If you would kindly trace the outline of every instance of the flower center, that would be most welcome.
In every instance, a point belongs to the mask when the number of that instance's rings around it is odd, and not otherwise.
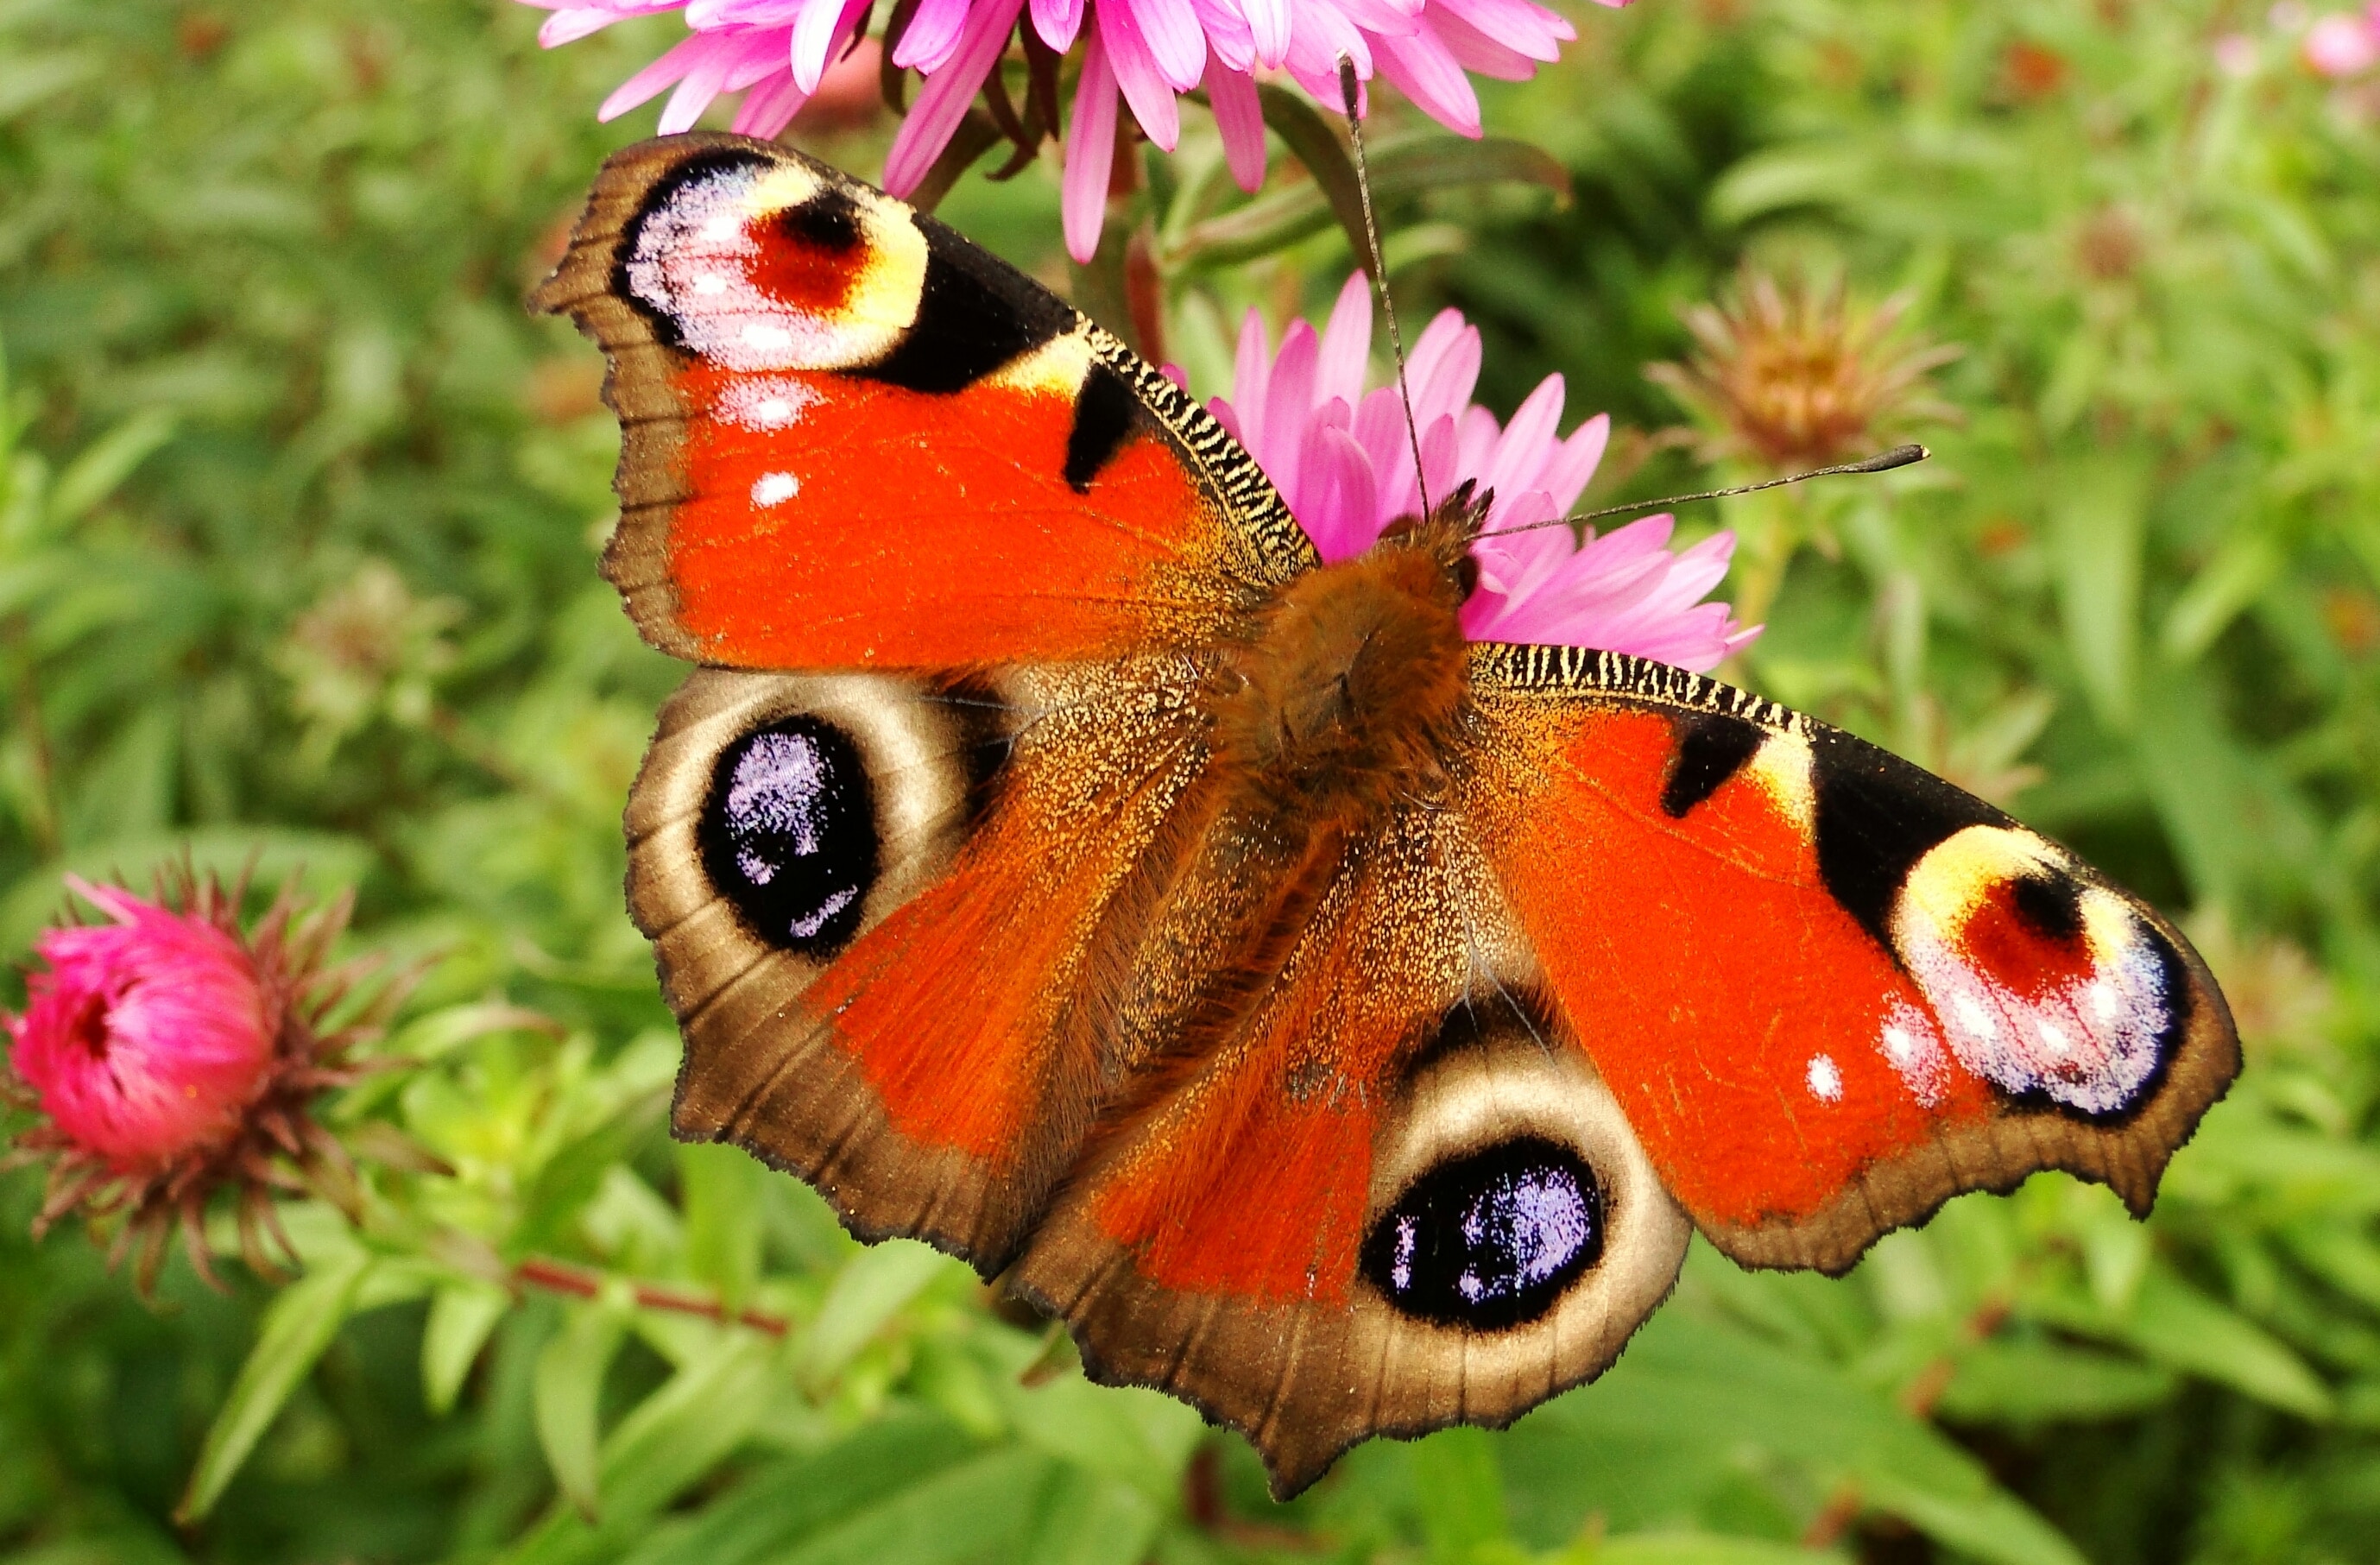
[[[108,1006],[104,994],[94,993],[86,997],[68,1022],[67,1031],[70,1041],[84,1049],[93,1061],[105,1061],[111,1037],[106,1024]]]

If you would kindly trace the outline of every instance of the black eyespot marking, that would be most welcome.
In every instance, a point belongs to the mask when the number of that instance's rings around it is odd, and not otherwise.
[[[1077,395],[1062,474],[1067,483],[1077,492],[1087,491],[1093,479],[1120,448],[1130,432],[1138,404],[1123,380],[1104,364],[1093,364]]]
[[[829,187],[808,200],[780,212],[776,219],[777,227],[789,238],[808,249],[840,254],[856,249],[863,241],[856,206],[846,190]]]
[[[2046,940],[2060,945],[2072,945],[2081,936],[2083,928],[2080,884],[2066,877],[2022,876],[2010,882],[2010,896],[2015,914],[2029,929]]]
[[[928,260],[917,317],[893,350],[879,362],[856,372],[907,389],[929,393],[955,393],[1029,350],[1073,328],[1073,310],[973,246],[948,227],[921,214],[915,221],[927,242]]]
[[[1969,825],[2013,825],[2009,817],[1980,799],[1851,734],[1823,729],[1813,735],[1816,857],[1821,879],[1837,902],[1888,951],[1892,949],[1888,926],[1893,904],[1912,867],[1933,847]]]
[[[1365,1275],[1402,1313],[1435,1323],[1492,1331],[1525,1323],[1545,1315],[1577,1279],[1600,1260],[1605,1244],[1606,1203],[1601,1184],[1574,1150],[1540,1136],[1521,1136],[1429,1169],[1378,1219],[1365,1240],[1360,1259]]]
[[[728,746],[718,758],[697,834],[704,865],[712,885],[733,904],[754,933],[772,945],[805,954],[827,953],[844,944],[857,929],[867,893],[879,874],[880,844],[869,782],[858,750],[844,733],[811,715],[795,715],[758,729]]]
[[[1767,736],[1767,731],[1754,723],[1720,714],[1697,714],[1678,722],[1679,750],[1664,785],[1660,802],[1665,814],[1679,819],[1709,797],[1756,754]]]

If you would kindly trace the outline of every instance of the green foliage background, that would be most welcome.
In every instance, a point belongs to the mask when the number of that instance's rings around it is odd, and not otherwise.
[[[2105,1192],[2051,1175],[1888,1239],[1846,1280],[1741,1272],[1706,1250],[1614,1372],[1503,1432],[1369,1445],[1295,1506],[1272,1508],[1246,1450],[1162,1398],[1088,1388],[1038,1328],[1002,1317],[965,1270],[908,1244],[861,1250],[804,1187],[661,1132],[676,1042],[619,897],[618,808],[673,666],[640,647],[594,572],[615,441],[585,344],[519,306],[602,152],[639,132],[590,120],[601,94],[673,36],[666,18],[541,55],[531,13],[481,0],[289,0],[269,6],[0,3],[0,949],[18,953],[58,904],[60,870],[140,875],[166,854],[363,892],[362,942],[443,958],[386,1051],[407,1060],[330,1110],[364,1145],[393,1125],[452,1172],[380,1167],[365,1228],[295,1208],[303,1280],[212,1295],[177,1262],[146,1308],[77,1231],[28,1241],[36,1176],[0,1179],[0,1550],[21,1561],[637,1561],[1367,1559],[2212,1561],[2380,1560],[2380,1140],[2375,1140],[2380,601],[2380,97],[2307,78],[2260,9],[2212,0],[1651,0],[1620,16],[1587,6],[1563,64],[1488,98],[1490,128],[1550,149],[1576,195],[1457,183],[1391,203],[1391,258],[1408,311],[1455,301],[1488,330],[1488,399],[1507,410],[1543,372],[1642,431],[1682,419],[1641,367],[1684,349],[1678,310],[1723,290],[1740,257],[1912,298],[1912,325],[1965,351],[1938,379],[1961,414],[1925,467],[1723,512],[1782,583],[1746,679],[1998,795],[2190,922],[2240,1010],[2252,1062],[2135,1226]],[[1197,128],[1146,195],[1167,274],[1171,349],[1213,392],[1230,321],[1326,300],[1349,258],[1286,157],[1263,210],[1219,200]],[[1007,187],[963,181],[944,215],[1058,282],[1055,184],[1038,168]],[[1590,503],[1721,477],[1651,442]],[[837,131],[826,150],[871,172],[888,130]],[[593,1296],[518,1284],[530,1259],[559,1264]],[[2218,70],[2215,39],[2238,30],[2255,64]]]

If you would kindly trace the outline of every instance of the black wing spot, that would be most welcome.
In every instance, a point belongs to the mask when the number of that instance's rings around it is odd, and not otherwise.
[[[2083,928],[2080,885],[2070,877],[2043,874],[2017,876],[2009,888],[2014,912],[2026,928],[2045,940],[2062,946],[2071,946],[2081,938]]]
[[[1376,1220],[1362,1247],[1361,1265],[1366,1277],[1400,1312],[1434,1323],[1486,1330],[1504,1329],[1541,1317],[1603,1254],[1607,1203],[1601,1184],[1577,1151],[1540,1136],[1519,1136],[1429,1169]]]
[[[1045,290],[932,218],[917,213],[913,219],[927,243],[928,260],[917,317],[893,350],[877,364],[856,371],[888,383],[924,393],[954,393],[1032,349],[1074,328],[1075,312]]]
[[[856,207],[848,192],[830,184],[811,199],[778,212],[775,224],[787,238],[805,247],[834,254],[844,254],[859,247],[863,240]]]
[[[1093,363],[1077,396],[1063,469],[1064,479],[1077,492],[1086,492],[1094,478],[1123,444],[1132,431],[1140,406],[1124,380],[1103,363]]]
[[[754,934],[772,946],[808,955],[831,954],[856,935],[880,869],[880,843],[872,791],[861,754],[849,734],[816,717],[803,713],[763,725],[729,745],[718,758],[696,834],[710,885],[730,902]]]
[[[1660,801],[1664,813],[1680,819],[1706,799],[1753,758],[1767,737],[1767,732],[1755,723],[1720,714],[1699,714],[1681,719],[1678,723],[1679,750],[1665,782]]]
[[[1925,854],[1957,831],[1974,825],[2010,826],[2015,823],[1990,805],[1853,735],[1823,729],[1813,737],[1816,857],[1820,875],[1829,893],[1888,951],[1892,949],[1889,928],[1892,906],[1911,869]]]

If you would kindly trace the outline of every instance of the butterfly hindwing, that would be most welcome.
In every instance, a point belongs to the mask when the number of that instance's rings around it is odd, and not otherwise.
[[[683,1138],[732,1141],[820,1184],[861,1232],[917,1234],[996,1271],[1075,1153],[1098,1099],[1097,989],[1087,967],[1108,921],[1129,914],[1142,864],[1204,756],[1161,668],[1132,664],[954,680],[886,674],[781,674],[698,670],[668,705],[628,807],[630,911],[655,945],[665,990],[688,1042],[672,1122]]]
[[[2106,1182],[2144,1214],[2165,1163],[2238,1070],[2238,1045],[2223,999],[2188,941],[2155,912],[1989,805],[1851,735],[1682,670],[1574,649],[1480,646],[1472,654],[1478,729],[1470,803],[1554,997],[1601,1068],[1670,1190],[1719,1247],[1747,1263],[1844,1269],[1878,1236],[1968,1189],[2009,1189],[2031,1172],[2056,1167]]]
[[[1604,1368],[1673,1283],[1688,1230],[1585,1051],[1531,1000],[1533,975],[1488,870],[1456,818],[1435,810],[1408,813],[1381,839],[1345,844],[1264,988],[1195,1054],[1156,1063],[1105,1121],[1015,1268],[1018,1286],[1072,1321],[1094,1377],[1172,1390],[1245,1434],[1264,1457],[1279,1496],[1304,1488],[1346,1448],[1376,1433],[1414,1434],[1460,1422],[1500,1425]]]
[[[576,318],[612,358],[608,396],[623,422],[622,517],[605,561],[638,625],[657,647],[693,661],[751,668],[949,668],[1003,661],[1116,657],[1209,639],[1316,558],[1260,470],[1202,408],[1071,307],[934,220],[802,154],[741,137],[689,134],[630,147],[607,163],[565,257],[532,303]]]

